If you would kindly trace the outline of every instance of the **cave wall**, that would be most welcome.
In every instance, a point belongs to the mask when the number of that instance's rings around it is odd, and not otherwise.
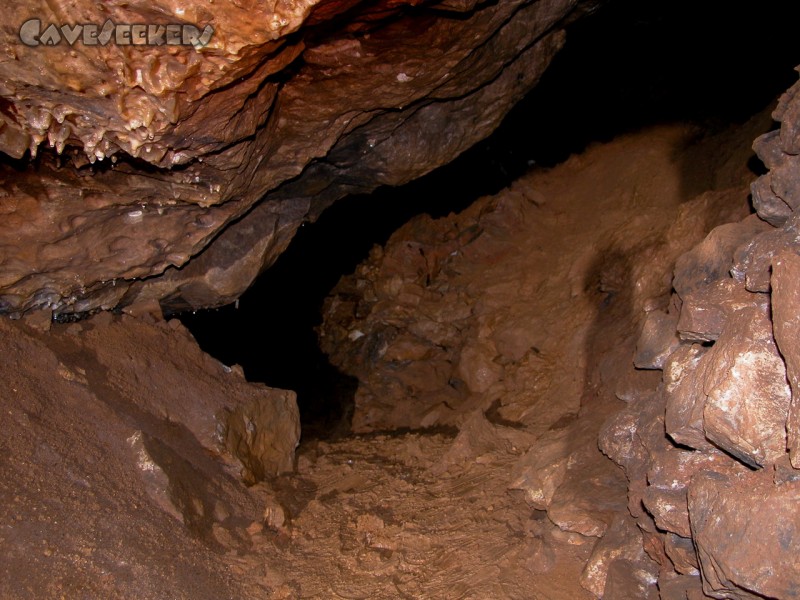
[[[640,368],[663,370],[663,384],[651,394],[640,396],[606,424],[600,436],[600,448],[625,470],[629,482],[628,507],[644,536],[646,550],[662,567],[659,582],[663,598],[683,598],[700,593],[695,577],[701,576],[703,597],[744,599],[796,597],[800,575],[795,553],[800,541],[800,486],[798,378],[800,363],[797,323],[800,305],[797,208],[800,202],[797,156],[800,151],[800,84],[795,84],[781,99],[773,115],[781,127],[756,139],[753,148],[770,171],[752,183],[752,203],[757,213],[741,221],[715,228],[703,242],[678,259],[673,280],[674,295],[669,310],[650,312],[638,344],[636,362]]]
[[[267,5],[222,1],[208,7],[173,3],[11,2],[5,6],[5,24],[0,34],[10,60],[2,61],[0,148],[9,158],[3,162],[0,237],[0,312],[15,315],[36,307],[69,314],[158,301],[168,310],[217,306],[234,301],[288,244],[297,228],[344,194],[404,183],[448,161],[493,130],[508,110],[533,86],[564,41],[563,24],[593,6],[573,0],[514,1],[498,3],[464,2],[415,3],[283,2]],[[107,23],[134,23],[211,25],[213,32],[205,45],[86,45],[81,37],[70,46],[65,29],[59,45],[43,43],[47,24]],[[33,17],[41,21],[38,46],[21,43],[19,28]]]

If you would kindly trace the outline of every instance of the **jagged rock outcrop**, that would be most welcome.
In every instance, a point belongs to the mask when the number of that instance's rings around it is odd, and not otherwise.
[[[761,136],[753,147],[770,171],[751,186],[756,215],[711,231],[706,240],[678,260],[673,285],[675,293],[670,314],[672,330],[646,326],[640,339],[638,356],[660,358],[640,361],[643,368],[663,368],[663,384],[656,394],[641,398],[607,423],[600,437],[601,449],[626,471],[629,482],[629,506],[642,531],[651,535],[650,556],[661,563],[660,585],[663,598],[706,597],[731,599],[796,598],[800,579],[796,558],[800,513],[797,502],[800,465],[798,457],[798,319],[800,304],[797,283],[800,276],[797,209],[800,204],[800,136],[800,83],[783,95],[773,117],[782,123],[780,129]]]
[[[1,37],[7,58],[0,63],[0,150],[11,157],[0,168],[0,313],[17,314],[36,307],[67,313],[156,301],[171,309],[217,306],[234,301],[288,244],[298,226],[347,193],[404,183],[446,162],[491,132],[510,108],[532,87],[564,41],[563,24],[581,12],[578,0],[484,2],[319,2],[308,0],[262,4],[221,1],[208,6],[164,1],[153,4],[70,2],[6,3]],[[154,30],[124,29],[130,23],[153,24]],[[126,44],[133,38],[153,45]]]
[[[0,320],[0,345],[5,358],[0,365],[0,427],[4,430],[0,466],[0,515],[5,523],[0,534],[0,596],[6,598],[74,597],[121,598],[198,598],[257,597],[243,576],[235,576],[230,558],[252,547],[250,531],[263,525],[266,499],[257,486],[247,489],[240,477],[240,470],[249,481],[292,469],[299,436],[299,416],[293,393],[246,382],[239,367],[229,368],[203,353],[179,321],[154,323],[106,312],[78,323],[53,326],[45,319]]]

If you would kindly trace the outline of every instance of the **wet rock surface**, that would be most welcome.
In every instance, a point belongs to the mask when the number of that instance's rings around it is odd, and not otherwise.
[[[283,250],[301,223],[315,219],[326,206],[346,194],[407,182],[450,160],[493,131],[507,111],[532,88],[564,41],[563,23],[580,12],[574,0],[520,1],[411,9],[415,2],[359,3],[278,2],[268,5],[224,1],[207,6],[161,2],[151,7],[119,1],[99,5],[89,2],[7,3],[0,40],[8,58],[1,63],[0,151],[15,159],[0,166],[0,313],[19,314],[35,307],[73,314],[157,300],[170,310],[218,306],[233,302]],[[156,27],[210,26],[214,33],[202,44],[131,45],[108,43],[23,44],[18,31],[31,15],[38,15],[43,36],[48,25],[149,23]]]

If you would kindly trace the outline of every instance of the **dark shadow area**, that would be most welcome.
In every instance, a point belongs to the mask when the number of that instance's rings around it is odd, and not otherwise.
[[[346,433],[356,382],[331,367],[318,347],[314,327],[320,323],[322,301],[341,276],[353,272],[374,244],[382,244],[406,220],[425,211],[435,217],[462,210],[483,195],[496,193],[535,166],[551,167],[594,142],[601,142],[648,125],[677,121],[694,123],[711,133],[727,125],[747,121],[798,79],[793,69],[800,60],[794,32],[800,12],[800,3],[769,1],[760,3],[612,0],[595,14],[569,26],[567,44],[537,86],[508,116],[495,133],[450,164],[404,187],[379,189],[371,195],[345,198],[326,211],[316,223],[303,227],[283,255],[234,306],[180,316],[204,349],[226,364],[241,364],[249,380],[298,391],[305,438]],[[609,310],[624,301],[608,299]]]

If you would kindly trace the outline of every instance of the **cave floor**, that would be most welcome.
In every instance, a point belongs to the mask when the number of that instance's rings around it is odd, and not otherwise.
[[[453,438],[445,434],[407,434],[357,437],[333,443],[317,442],[301,452],[297,475],[277,480],[275,497],[289,514],[284,527],[268,528],[254,537],[254,550],[235,567],[245,574],[263,573],[263,592],[277,598],[592,598],[577,582],[595,540],[563,532],[548,520],[544,511],[531,511],[521,493],[506,493],[508,474],[519,457],[513,445],[504,450],[496,448],[440,473],[442,463],[431,458],[452,455]]]

